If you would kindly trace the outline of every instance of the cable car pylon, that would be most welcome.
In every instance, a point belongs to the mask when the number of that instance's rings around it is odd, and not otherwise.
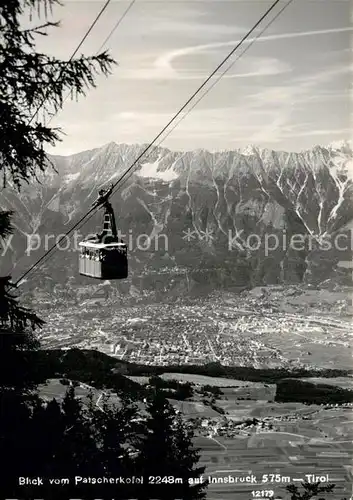
[[[100,207],[104,207],[105,211],[104,216],[103,228],[103,232],[97,235],[98,240],[104,239],[107,244],[107,237],[109,239],[114,238],[114,241],[118,241],[118,236],[116,226],[114,211],[110,202],[109,198],[114,188],[113,183],[110,188],[106,190],[102,189],[99,192],[99,197],[92,205],[93,208]]]
[[[114,187],[113,183],[110,188],[106,190],[100,190],[98,199],[93,204],[93,208],[104,208],[103,231],[97,234],[95,238],[85,240],[79,243],[80,248],[79,263],[79,273],[82,275],[103,280],[122,279],[126,279],[128,275],[127,245],[121,240],[119,240],[117,231],[114,211],[109,199]]]

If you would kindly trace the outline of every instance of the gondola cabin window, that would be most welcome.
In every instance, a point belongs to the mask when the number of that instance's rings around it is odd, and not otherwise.
[[[106,244],[97,242],[93,240],[88,240],[80,243],[79,267],[79,271],[81,275],[104,280],[111,279],[125,279],[128,275],[127,248],[126,244],[119,242],[115,242]]]

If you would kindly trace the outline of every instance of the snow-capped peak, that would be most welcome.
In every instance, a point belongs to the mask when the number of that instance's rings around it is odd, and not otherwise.
[[[350,140],[338,140],[340,141],[335,141],[331,142],[328,146],[329,149],[336,150],[343,150],[348,152],[352,150],[353,142]]]
[[[254,144],[250,144],[239,150],[239,152],[243,155],[248,156],[252,155],[258,151],[258,149]]]

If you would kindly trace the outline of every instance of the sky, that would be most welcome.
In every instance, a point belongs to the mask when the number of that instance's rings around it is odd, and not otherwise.
[[[278,150],[297,151],[343,139],[351,139],[350,99],[352,68],[352,22],[350,0],[294,0],[287,8],[255,42],[241,55],[247,43],[227,62],[234,64],[224,76],[180,123],[163,142],[163,146],[182,151],[203,148],[210,150],[239,149],[251,144]],[[273,2],[265,0],[136,0],[105,46],[118,63],[110,77],[97,77],[97,88],[90,91],[76,103],[68,99],[51,123],[64,131],[63,141],[47,151],[53,154],[67,155],[94,148],[113,141],[117,143],[150,143],[160,131]],[[62,0],[62,6],[54,8],[50,20],[61,20],[61,27],[49,30],[49,36],[38,38],[37,49],[68,60],[105,2],[98,0]],[[79,52],[88,55],[95,54],[132,1],[112,0]],[[283,0],[270,17],[274,15],[287,3]],[[256,32],[255,37],[268,22],[264,21]]]

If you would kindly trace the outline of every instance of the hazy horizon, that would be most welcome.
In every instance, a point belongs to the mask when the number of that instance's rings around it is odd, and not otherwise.
[[[250,144],[269,149],[291,151],[307,150],[318,144],[326,145],[337,140],[348,140],[352,138],[350,102],[352,63],[352,32],[350,3],[343,0],[294,0],[284,12],[169,136],[162,145],[168,149],[181,151],[198,149],[219,150],[241,149]],[[273,2],[263,0],[230,2],[225,0],[172,1],[136,0],[106,46],[118,63],[112,76],[97,78],[97,89],[90,90],[78,103],[68,101],[49,125],[62,128],[66,135],[55,148],[48,148],[49,154],[70,155],[111,142],[137,144],[150,143],[159,132],[227,54]],[[67,60],[104,4],[101,0],[91,1],[65,1],[62,7],[55,7],[50,19],[62,21],[61,28],[51,29],[48,37],[39,37],[37,49]],[[127,1],[112,1],[82,47],[84,55],[95,54],[131,2]],[[272,17],[283,7],[282,1]]]

